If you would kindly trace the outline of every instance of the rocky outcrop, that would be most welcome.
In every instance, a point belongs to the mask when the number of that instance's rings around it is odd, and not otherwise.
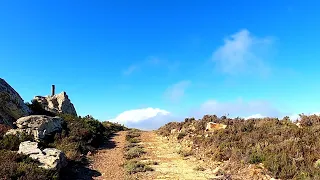
[[[6,134],[7,135],[11,134],[14,135],[21,132],[34,136],[35,140],[39,140],[44,139],[48,136],[49,136],[56,132],[60,132],[62,129],[62,125],[63,119],[59,117],[51,117],[43,115],[33,115],[31,116],[23,117],[17,120],[15,123],[18,128],[9,130]]]
[[[23,100],[20,96],[5,80],[0,78],[0,123],[3,123],[12,126],[14,121],[21,117],[29,115],[31,111],[25,104]]]
[[[55,113],[58,113],[69,114],[77,116],[77,114],[73,104],[71,102],[66,93],[67,92],[62,92],[62,93],[52,96],[44,96],[46,97],[41,96],[37,96],[33,99],[40,103],[45,110]]]
[[[18,153],[24,154],[29,156],[31,158],[40,162],[40,166],[39,167],[52,170],[59,170],[67,165],[66,157],[64,153],[61,151],[57,149],[53,148],[47,148],[42,151],[38,148],[38,143],[36,142],[26,141],[20,143]]]
[[[224,129],[228,126],[226,125],[212,122],[208,122],[206,127],[206,131],[212,131],[222,129]]]

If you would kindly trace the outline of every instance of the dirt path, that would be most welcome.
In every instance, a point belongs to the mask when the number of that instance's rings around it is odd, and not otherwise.
[[[99,180],[122,180],[125,178],[125,174],[124,170],[122,166],[124,162],[124,155],[125,137],[126,133],[127,132],[124,131],[117,133],[110,139],[109,143],[95,154],[93,155],[92,159],[93,161],[92,168],[100,172],[101,176],[93,178]]]
[[[141,177],[141,179],[176,179],[193,180],[197,180],[208,179],[216,177],[214,171],[210,169],[204,169],[201,171],[196,169],[201,165],[201,161],[194,159],[190,158],[190,159],[184,157],[177,153],[177,150],[173,144],[168,143],[168,141],[158,136],[153,132],[143,132],[141,135],[142,144],[146,152],[147,152],[143,159],[146,161],[154,161],[158,163],[158,165],[152,165],[155,171],[148,173]]]

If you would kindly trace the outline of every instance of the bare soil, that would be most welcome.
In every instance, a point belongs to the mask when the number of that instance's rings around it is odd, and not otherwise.
[[[125,172],[123,166],[125,160],[124,159],[124,153],[125,139],[126,131],[122,131],[115,134],[106,145],[107,146],[102,147],[97,153],[93,155],[92,160],[93,162],[91,166],[92,169],[96,170],[102,174],[98,177],[94,177],[94,179],[99,180],[121,180],[125,179]]]
[[[218,177],[215,174],[214,170],[209,169],[205,169],[199,170],[198,166],[201,166],[201,162],[193,158],[184,157],[178,153],[176,147],[165,139],[157,135],[154,132],[150,131],[148,132],[142,132],[141,137],[141,144],[146,152],[142,159],[146,162],[157,162],[157,165],[151,165],[154,171],[136,174],[130,179],[153,179],[157,180],[164,179],[173,179],[196,180],[204,180]]]

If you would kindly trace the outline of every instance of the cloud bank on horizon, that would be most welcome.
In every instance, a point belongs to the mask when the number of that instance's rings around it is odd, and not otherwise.
[[[299,120],[300,118],[298,113],[289,115],[278,111],[270,107],[264,106],[268,103],[262,102],[241,102],[237,101],[229,103],[221,103],[214,101],[209,101],[204,103],[201,107],[192,113],[188,116],[175,116],[168,111],[157,108],[153,108],[137,109],[133,110],[125,111],[113,119],[109,119],[108,121],[115,122],[126,125],[127,127],[136,128],[144,130],[155,130],[169,122],[179,122],[183,120],[188,117],[195,117],[197,120],[208,114],[211,115],[215,115],[219,116],[226,115],[231,118],[240,117],[245,119],[269,117],[280,118],[287,116],[293,121]],[[259,113],[246,116],[239,116],[235,114],[241,111],[246,112],[246,114],[256,112],[264,107],[265,109],[262,114]],[[305,115],[320,115],[320,113],[308,113]],[[231,114],[224,112],[235,112]],[[243,112],[238,114],[244,114]]]
[[[168,122],[172,121],[175,119],[174,118],[170,112],[157,108],[152,108],[151,107],[147,108],[137,109],[125,111],[121,113],[116,117],[114,119],[110,119],[107,121],[115,122],[126,125],[127,127],[143,129],[144,130],[151,130],[156,129]]]

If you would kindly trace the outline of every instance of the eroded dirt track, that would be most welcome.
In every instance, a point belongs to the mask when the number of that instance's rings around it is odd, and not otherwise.
[[[121,180],[125,179],[125,172],[123,166],[122,166],[124,162],[124,155],[125,137],[126,133],[127,132],[123,131],[115,134],[110,140],[105,147],[101,148],[97,153],[93,155],[92,159],[93,161],[92,168],[100,172],[102,176],[96,177],[94,177],[94,179],[101,180]]]
[[[208,169],[209,170],[200,171],[196,169],[201,163],[198,161],[186,158],[177,153],[177,149],[165,139],[158,136],[153,132],[143,132],[141,135],[141,143],[144,147],[145,151],[147,152],[144,157],[144,161],[153,161],[158,163],[158,165],[152,165],[155,171],[154,172],[146,173],[142,174],[138,179],[173,179],[196,180],[202,180],[208,179],[216,177],[212,171]]]

